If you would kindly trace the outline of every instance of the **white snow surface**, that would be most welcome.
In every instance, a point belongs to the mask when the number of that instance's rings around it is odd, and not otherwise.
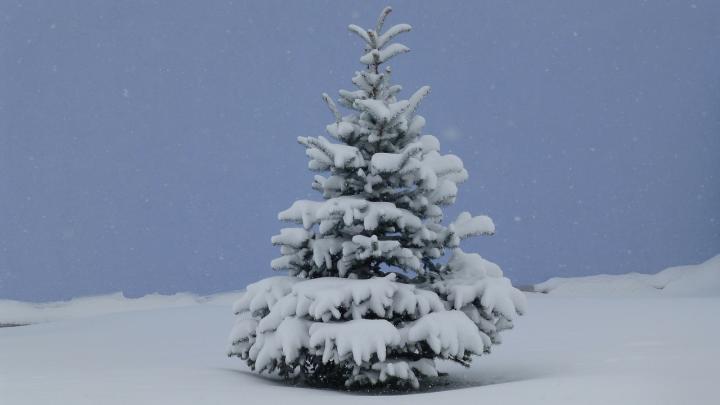
[[[489,403],[516,404],[714,404],[720,372],[720,321],[720,296],[717,292],[720,255],[702,264],[669,268],[655,275],[596,276],[577,279],[554,279],[544,283],[550,294],[527,293],[529,311],[517,320],[516,329],[504,332],[502,345],[493,346],[492,355],[477,357],[470,369],[441,361],[439,369],[450,375],[433,379],[432,385],[399,397],[396,392],[374,390],[351,393],[311,389],[251,374],[242,360],[225,357],[226,328],[234,316],[229,306],[242,294],[237,292],[204,297],[188,294],[154,295],[133,299],[117,294],[42,304],[0,300],[0,323],[38,323],[32,325],[0,329],[0,403],[17,405],[51,403],[64,404],[224,404],[245,403],[380,404],[390,401],[395,404],[475,403],[480,398]],[[403,330],[400,339],[437,337],[441,350],[453,350],[453,336],[444,336],[443,321],[437,320],[413,331]],[[288,333],[275,334],[278,343],[263,348],[291,353],[304,344],[291,329],[311,327],[310,322],[287,323]],[[352,348],[353,331],[342,333],[317,323],[315,339],[334,339],[336,344]],[[411,365],[394,362],[378,362],[379,378],[407,374]],[[258,292],[243,295],[246,306],[265,307],[267,299],[253,301],[252,296],[274,296],[269,284],[257,286]],[[378,340],[399,339],[387,328],[387,333],[377,335]],[[358,322],[358,334],[364,334],[368,327]],[[367,352],[349,354],[363,359]],[[294,284],[289,282],[281,289],[291,289]],[[366,348],[369,353],[383,345]]]
[[[85,318],[123,312],[142,311],[165,308],[182,307],[204,303],[224,304],[231,305],[242,297],[245,293],[237,291],[206,296],[201,296],[189,293],[179,293],[171,295],[151,294],[137,298],[127,298],[121,292],[105,295],[81,297],[65,301],[37,303],[0,299],[0,325],[21,325],[80,318]]]
[[[407,395],[391,395],[382,391],[349,393],[300,387],[253,375],[241,360],[224,356],[227,327],[233,317],[227,300],[189,300],[186,304],[87,316],[98,300],[78,299],[65,311],[84,316],[46,316],[57,321],[14,328],[0,328],[0,403],[17,405],[36,404],[235,404],[239,403],[356,404],[411,404],[463,403],[534,404],[654,404],[714,404],[720,372],[720,323],[716,320],[720,309],[720,297],[567,298],[550,294],[529,294],[529,312],[517,322],[516,329],[505,333],[503,345],[494,346],[492,355],[478,357],[470,369],[442,362],[439,368],[451,375],[437,378],[433,386]],[[385,375],[404,372],[407,366],[381,364]],[[1,305],[5,317],[12,311],[5,300]],[[284,342],[290,349],[294,342]]]
[[[632,273],[619,275],[597,275],[584,277],[564,278],[552,278],[542,283],[534,285],[534,291],[560,296],[579,296],[583,297],[596,296],[696,296],[709,296],[720,297],[720,254],[701,264],[671,267],[655,274]]]

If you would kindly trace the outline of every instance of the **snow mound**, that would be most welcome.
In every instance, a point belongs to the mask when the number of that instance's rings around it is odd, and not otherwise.
[[[70,319],[92,317],[106,314],[167,308],[192,306],[207,303],[226,305],[237,300],[244,293],[240,292],[231,292],[207,296],[203,296],[187,293],[179,293],[171,295],[151,294],[137,298],[129,298],[124,296],[122,292],[111,294],[76,298],[66,301],[40,303],[24,302],[12,300],[0,300],[0,325],[20,325]]]
[[[674,296],[697,297],[715,297],[720,296],[720,254],[700,264],[671,267],[656,274],[650,274],[632,273],[620,275],[601,275],[572,278],[552,278],[542,283],[534,285],[534,291],[556,295],[584,297],[621,296]]]

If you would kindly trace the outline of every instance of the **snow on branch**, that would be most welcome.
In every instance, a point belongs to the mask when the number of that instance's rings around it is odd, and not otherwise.
[[[260,333],[276,329],[284,319],[290,316],[301,317],[309,320],[325,322],[344,319],[361,319],[371,314],[376,317],[389,319],[397,315],[407,316],[413,319],[418,319],[432,312],[445,310],[443,303],[435,293],[406,284],[397,283],[394,273],[383,277],[376,277],[368,279],[352,279],[333,277],[325,277],[301,281],[295,284],[289,293],[273,304],[268,315],[261,320],[257,328]]]
[[[454,309],[462,310],[469,313],[471,309],[476,309],[481,317],[474,320],[480,329],[490,335],[494,335],[495,329],[500,329],[512,327],[512,321],[517,314],[523,314],[526,309],[526,299],[523,293],[512,286],[510,280],[504,277],[500,267],[476,254],[467,254],[457,247],[444,270],[444,279],[433,284],[433,289],[442,296],[446,297]],[[490,326],[485,325],[490,321]]]
[[[389,122],[393,122],[404,116],[406,117],[414,113],[420,102],[430,91],[430,86],[423,86],[411,96],[410,100],[402,100],[390,105],[391,113],[390,117],[386,119]]]
[[[378,18],[375,29],[375,32],[379,33],[382,29],[385,21],[387,17],[392,11],[392,7],[386,6],[381,12]]]
[[[403,248],[398,241],[387,241],[379,240],[375,234],[369,237],[361,235],[355,235],[352,240],[343,243],[342,258],[338,264],[339,275],[344,276],[359,263],[367,262],[370,258],[394,265],[408,271],[413,271],[419,274],[423,274],[424,270],[420,258],[416,256],[412,250],[407,248]]]
[[[377,356],[380,361],[385,361],[388,346],[396,346],[400,344],[401,338],[397,329],[389,321],[382,319],[358,319],[340,323],[315,323],[311,326],[309,343],[311,347],[322,348],[322,360],[324,364],[330,361],[339,362],[350,354],[355,364],[360,365],[364,362],[369,362],[373,355]]]
[[[419,156],[422,152],[422,145],[419,143],[413,143],[406,146],[401,153],[377,153],[372,156],[370,165],[371,171],[378,173],[395,173],[400,172],[402,168],[406,165],[410,158]]]
[[[282,228],[280,234],[276,235],[271,238],[271,243],[274,245],[283,245],[292,247],[298,249],[302,247],[307,246],[308,242],[312,235],[311,233],[304,229],[298,228]]]
[[[438,153],[434,153],[430,152],[424,156],[423,162],[431,168],[435,172],[438,177],[451,181],[454,183],[460,183],[464,181],[468,178],[468,174],[464,167],[462,160],[456,156],[451,154],[445,155],[441,155]]]
[[[495,227],[492,219],[487,216],[477,216],[473,217],[469,212],[462,212],[453,223],[451,223],[449,227],[452,232],[461,240],[471,236],[482,235],[492,235],[495,231]]]
[[[320,232],[324,231],[323,222],[328,221],[335,223],[341,219],[346,227],[360,222],[365,230],[372,231],[382,222],[389,222],[395,224],[398,229],[410,231],[422,229],[422,220],[407,210],[397,208],[393,203],[368,201],[360,198],[352,197],[337,197],[320,202],[305,200],[298,200],[289,208],[279,213],[278,218],[281,220],[302,223],[306,230],[316,224],[320,224]]]
[[[356,147],[342,144],[333,144],[324,137],[320,136],[316,138],[312,137],[298,137],[298,142],[306,147],[306,153],[311,159],[308,165],[311,170],[323,171],[332,168],[344,169],[349,168],[356,168],[365,166],[365,162],[360,152]]]
[[[423,86],[414,93],[409,100],[408,107],[404,113],[414,113],[416,110],[419,104],[430,92],[431,88],[427,86]]]
[[[376,123],[384,129],[396,126],[399,122],[403,122],[407,126],[407,121],[415,112],[419,104],[422,100],[430,91],[430,86],[423,86],[411,96],[410,100],[401,100],[393,102],[388,102],[387,99],[370,99],[362,97],[350,99],[349,92],[341,93],[345,95],[346,102],[352,102],[352,108],[369,113],[374,119]],[[415,127],[408,127],[407,132],[416,136],[424,124],[424,119],[420,118],[416,120],[414,118],[410,121]],[[379,138],[379,136],[373,134],[371,137]]]
[[[322,93],[322,97],[324,101],[330,110],[333,114],[336,120],[336,124],[340,124],[342,118],[339,111],[338,111],[337,107],[330,96],[326,93]]]
[[[402,44],[398,43],[394,43],[382,49],[373,49],[368,52],[361,57],[360,60],[361,63],[367,65],[377,65],[385,62],[389,60],[398,55],[409,52],[410,48]]]
[[[356,127],[351,122],[345,121],[341,121],[339,122],[333,123],[326,126],[326,131],[335,138],[339,140],[347,142],[348,140],[352,139],[352,136],[356,130]]]
[[[354,33],[364,40],[369,47],[371,45],[371,41],[366,30],[354,24],[351,24],[348,26],[348,30]]]
[[[406,339],[407,343],[426,342],[435,353],[445,358],[452,357],[463,357],[468,352],[474,354],[481,354],[490,348],[491,343],[490,338],[478,330],[476,326],[464,313],[454,310],[431,313],[419,319],[404,331],[407,335]]]
[[[346,382],[346,386],[358,385],[383,383],[394,379],[406,381],[415,389],[419,388],[420,384],[417,376],[437,377],[438,375],[434,361],[430,359],[420,359],[415,361],[395,360],[389,360],[373,364],[371,370],[362,369],[358,367],[351,378]]]
[[[309,332],[312,323],[305,320],[294,318],[287,318],[271,333],[258,333],[254,344],[249,348],[249,352],[246,356],[254,360],[254,368],[259,372],[269,369],[283,358],[286,363],[292,363],[299,357],[301,349],[308,347],[310,343]]]
[[[397,24],[389,29],[377,39],[377,47],[381,48],[385,45],[391,40],[398,35],[402,33],[409,32],[413,29],[409,24]]]
[[[353,108],[353,104],[355,100],[368,98],[368,93],[366,90],[362,89],[354,91],[342,90],[342,89],[338,91],[340,96],[339,103],[349,108]]]
[[[391,114],[388,105],[381,100],[367,99],[358,99],[353,102],[353,107],[366,111],[373,116],[376,120],[381,122],[385,122],[389,119]]]
[[[246,293],[233,305],[233,312],[237,314],[243,312],[248,311],[253,312],[267,310],[275,304],[280,299],[285,296],[292,290],[292,286],[300,280],[294,277],[284,276],[277,276],[264,279],[247,286]]]

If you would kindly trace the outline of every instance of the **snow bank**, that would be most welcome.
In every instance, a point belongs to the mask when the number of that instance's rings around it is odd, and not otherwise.
[[[656,274],[650,274],[632,273],[620,275],[601,275],[572,278],[552,278],[544,282],[533,286],[536,292],[549,293],[555,295],[585,297],[618,296],[686,296],[701,297],[720,296],[720,254],[701,264],[671,267]]]
[[[239,292],[224,293],[208,296],[203,296],[187,293],[179,293],[172,295],[151,294],[138,298],[126,298],[121,291],[113,294],[76,298],[66,301],[39,303],[25,302],[10,300],[0,300],[0,324],[18,325],[29,324],[68,319],[91,317],[105,314],[166,308],[190,306],[205,303],[211,303],[219,305],[227,305],[238,300],[243,293]]]

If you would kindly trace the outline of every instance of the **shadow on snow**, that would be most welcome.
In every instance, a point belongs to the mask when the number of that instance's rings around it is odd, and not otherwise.
[[[389,386],[373,388],[364,387],[360,388],[347,388],[315,387],[298,380],[291,379],[287,380],[280,377],[254,373],[248,370],[228,368],[223,368],[222,370],[242,375],[252,379],[257,383],[277,387],[285,387],[293,389],[328,391],[361,396],[408,395],[458,390],[510,383],[546,377],[553,372],[546,370],[542,372],[535,368],[523,367],[528,365],[518,364],[514,367],[503,366],[502,369],[494,368],[475,370],[466,370],[458,369],[442,376],[422,379],[420,389],[414,389],[410,387],[397,387]]]

